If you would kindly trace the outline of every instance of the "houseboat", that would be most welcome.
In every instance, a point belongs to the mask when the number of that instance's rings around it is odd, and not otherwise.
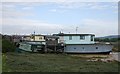
[[[60,34],[46,35],[32,35],[23,37],[23,42],[21,42],[19,48],[26,51],[35,52],[57,52],[72,53],[110,53],[112,51],[112,47],[113,47],[111,44],[107,43],[108,44],[104,43],[97,43],[94,41],[95,35],[93,34],[70,34],[58,33]]]
[[[42,52],[40,51],[44,52],[45,50],[46,40],[44,35],[32,35],[28,36],[23,36],[22,40],[23,41],[19,43],[20,45],[19,44],[19,49],[26,51],[33,52]]]
[[[59,38],[58,43],[63,43],[65,45],[64,48],[64,52],[67,53],[110,53],[112,51],[112,47],[114,47],[110,44],[105,44],[95,43],[94,39],[95,37],[95,35],[93,34],[68,34],[60,33],[58,34],[53,34],[53,36],[58,36]]]
[[[20,42],[22,43],[18,43],[20,44],[19,49],[23,51],[34,52],[44,52],[45,46],[44,44],[31,42]]]

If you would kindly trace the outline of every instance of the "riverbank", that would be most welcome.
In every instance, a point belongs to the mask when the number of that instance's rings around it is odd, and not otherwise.
[[[91,61],[91,58],[89,57],[82,57],[70,55],[64,54],[47,54],[31,53],[16,53],[12,52],[14,53],[7,53],[2,55],[3,57],[3,72],[118,72],[118,62],[116,61],[102,62],[104,61]],[[105,57],[95,57],[93,58],[103,59],[107,57]]]

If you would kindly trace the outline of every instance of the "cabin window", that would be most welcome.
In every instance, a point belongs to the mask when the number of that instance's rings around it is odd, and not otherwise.
[[[91,41],[93,41],[94,36],[91,36]]]
[[[44,38],[45,39],[46,39],[45,35]]]
[[[85,36],[81,35],[80,38],[82,40],[86,39],[85,38]]]
[[[39,39],[42,39],[42,37],[39,37]]]
[[[69,36],[69,40],[72,40],[72,36]]]
[[[76,49],[75,47],[74,49]]]
[[[34,36],[31,36],[31,39],[34,39]]]

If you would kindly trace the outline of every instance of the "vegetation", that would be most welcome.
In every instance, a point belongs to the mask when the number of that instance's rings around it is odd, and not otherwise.
[[[11,52],[15,51],[16,48],[13,42],[8,41],[10,40],[2,39],[2,51],[3,53],[7,52]]]
[[[120,52],[120,41],[116,41],[118,42],[114,42],[113,46],[114,45],[113,47],[113,51]]]
[[[89,59],[87,58],[78,57],[64,54],[47,54],[31,53],[16,53],[10,52],[12,53],[8,52],[10,53],[6,53],[2,55],[3,57],[3,61],[2,59],[3,63],[3,72],[118,72],[118,62],[115,61],[111,62],[106,62],[108,63],[99,61],[94,62],[90,61],[86,61]]]
[[[120,41],[120,38],[95,38],[95,41],[104,42],[115,42]]]

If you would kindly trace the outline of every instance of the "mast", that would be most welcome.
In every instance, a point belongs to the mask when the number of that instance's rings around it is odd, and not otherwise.
[[[76,27],[76,35],[77,33],[78,27]]]
[[[34,40],[35,42],[35,29],[34,31],[34,35],[33,33]]]

